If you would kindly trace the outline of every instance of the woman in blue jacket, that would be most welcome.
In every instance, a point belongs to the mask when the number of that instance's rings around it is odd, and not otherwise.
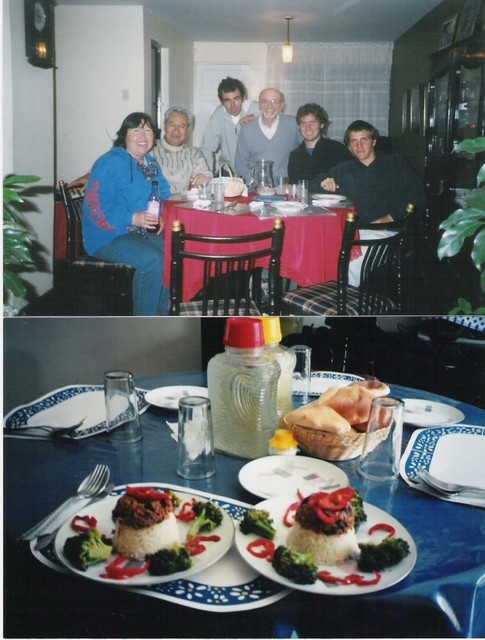
[[[125,263],[135,268],[133,283],[133,297],[134,315],[166,315],[168,311],[168,291],[162,286],[164,251],[162,231],[164,222],[160,219],[160,230],[156,232],[159,218],[147,212],[147,207],[152,191],[152,181],[158,181],[160,200],[166,199],[170,194],[170,188],[155,159],[150,153],[155,143],[155,126],[149,115],[136,112],[125,117],[111,150],[104,154],[94,163],[85,192],[83,223],[83,242],[88,254],[102,260]]]

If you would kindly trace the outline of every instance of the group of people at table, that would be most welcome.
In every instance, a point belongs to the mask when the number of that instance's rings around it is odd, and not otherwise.
[[[163,221],[146,210],[154,181],[158,181],[160,200],[208,182],[226,166],[248,184],[255,161],[263,159],[273,161],[273,175],[287,177],[290,184],[302,179],[308,180],[310,192],[338,192],[352,201],[362,223],[386,222],[404,217],[406,204],[413,203],[417,212],[424,209],[424,186],[401,155],[376,150],[379,133],[370,123],[356,119],[346,130],[343,144],[326,136],[330,122],[326,111],[317,103],[306,103],[299,108],[295,117],[284,113],[285,96],[276,88],[267,88],[261,91],[258,103],[248,99],[246,89],[241,81],[228,77],[222,80],[218,88],[219,105],[210,117],[199,149],[190,144],[194,116],[184,107],[170,107],[164,115],[163,137],[156,141],[156,127],[149,114],[138,112],[129,114],[121,124],[111,149],[96,160],[89,174],[70,183],[85,188],[83,227],[83,240],[87,254],[106,261],[121,262],[134,267],[133,292],[133,315],[167,315],[169,308],[169,293],[162,283],[164,258]]]

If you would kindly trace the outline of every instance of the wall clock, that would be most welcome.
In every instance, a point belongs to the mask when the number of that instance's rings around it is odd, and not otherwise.
[[[28,60],[32,65],[45,68],[51,68],[54,66],[55,56],[54,7],[54,0],[24,0],[25,22],[26,53]]]

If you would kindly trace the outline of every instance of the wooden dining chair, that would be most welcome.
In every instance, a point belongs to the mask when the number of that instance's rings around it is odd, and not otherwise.
[[[58,286],[62,287],[67,303],[69,315],[97,315],[128,316],[133,314],[132,293],[132,282],[135,269],[128,265],[104,261],[88,256],[84,248],[82,237],[82,228],[84,193],[76,188],[70,188],[62,179],[59,183],[60,193],[66,216],[65,251],[65,258],[63,275]]]
[[[295,289],[288,292],[283,296],[282,314],[331,316],[340,315],[374,315],[398,313],[405,311],[403,287],[405,280],[409,286],[409,280],[404,278],[404,266],[411,250],[410,239],[410,222],[413,214],[408,213],[404,220],[381,224],[361,225],[354,213],[348,212],[338,262],[338,280]],[[365,249],[360,275],[360,282],[358,286],[351,286],[348,281],[349,263],[359,249]],[[358,232],[366,230],[392,231],[395,235],[387,235],[377,239],[361,239]]]
[[[172,254],[170,284],[171,315],[217,316],[279,314],[282,294],[281,288],[280,261],[284,235],[284,222],[280,219],[275,219],[273,228],[267,231],[243,236],[208,236],[192,234],[185,231],[184,226],[178,219],[174,221],[172,227]],[[182,302],[184,271],[184,264],[192,260],[200,261],[202,270],[202,287],[198,294],[189,302]],[[229,253],[222,248],[218,253],[216,247],[229,244],[238,245],[239,253]],[[190,242],[190,249],[186,248],[186,242]],[[264,268],[260,265],[264,262],[268,264]],[[264,281],[267,268],[267,283]]]

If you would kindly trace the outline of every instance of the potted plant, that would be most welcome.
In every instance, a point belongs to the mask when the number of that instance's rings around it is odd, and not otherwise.
[[[3,185],[3,275],[4,297],[4,315],[16,315],[17,311],[11,303],[11,297],[25,298],[27,291],[27,287],[19,272],[31,269],[35,266],[32,244],[29,230],[22,219],[21,212],[16,210],[17,205],[25,202],[20,193],[26,186],[39,181],[39,177],[31,175],[9,175],[4,178]]]
[[[438,227],[444,231],[438,245],[438,255],[439,259],[456,256],[462,249],[466,239],[472,239],[470,256],[473,263],[480,274],[480,290],[485,294],[485,164],[483,164],[478,171],[476,188],[470,190],[464,197],[464,206],[456,210],[445,220]],[[456,145],[452,152],[478,154],[485,151],[485,137],[480,137],[473,139],[468,139]],[[449,314],[485,314],[485,306],[479,306],[473,310],[471,302],[464,298],[459,298],[457,306],[451,310]]]

